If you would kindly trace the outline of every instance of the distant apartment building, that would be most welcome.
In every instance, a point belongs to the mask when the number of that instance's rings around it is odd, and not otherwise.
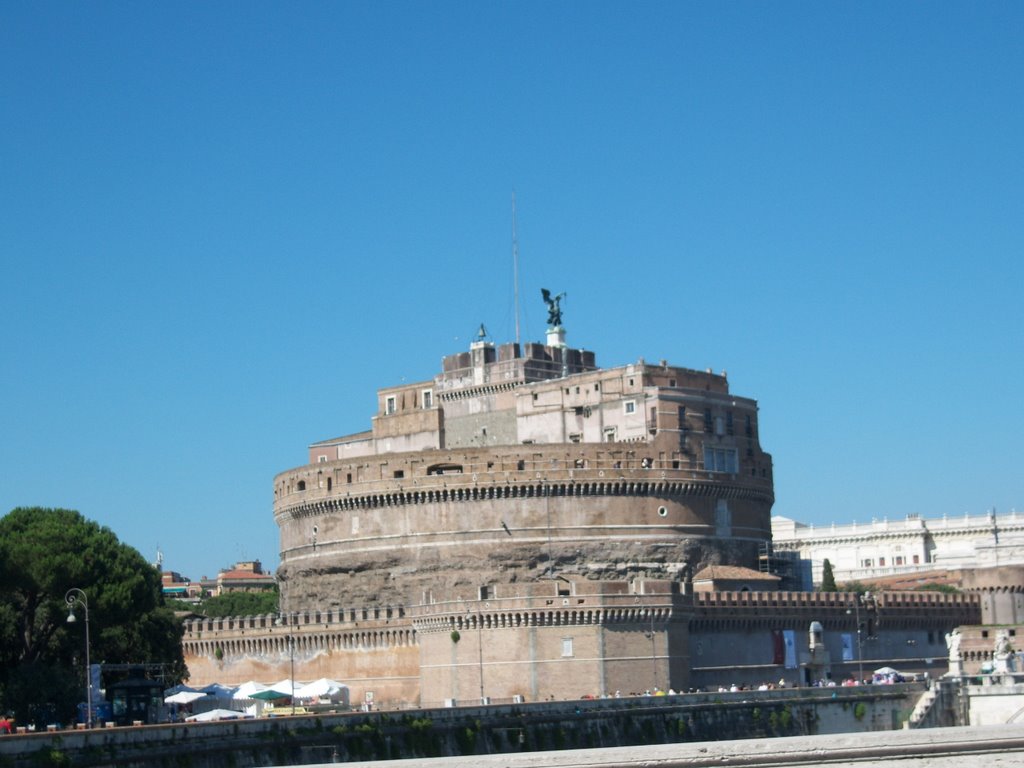
[[[237,562],[233,567],[220,571],[216,579],[213,594],[219,595],[231,592],[257,592],[273,589],[276,583],[273,574],[264,571],[259,560]]]
[[[162,591],[165,597],[186,600],[196,600],[210,596],[215,596],[231,592],[255,592],[273,589],[276,583],[274,576],[270,571],[264,571],[260,560],[239,561],[232,566],[221,570],[215,578],[202,577],[200,581],[193,581],[177,572],[171,571],[162,571]]]
[[[194,582],[175,571],[162,571],[161,576],[163,597],[185,600],[195,600],[203,597],[203,591],[200,583]]]

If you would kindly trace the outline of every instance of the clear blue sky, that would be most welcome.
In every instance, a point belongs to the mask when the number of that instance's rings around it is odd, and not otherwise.
[[[569,343],[594,350],[604,366],[665,358],[678,365],[728,371],[733,391],[760,400],[762,445],[775,456],[776,513],[819,524],[1024,508],[1021,292],[1024,272],[1024,2],[845,2],[475,2],[206,3],[0,3],[0,408],[0,513],[21,505],[64,506],[103,523],[151,559],[159,545],[167,567],[197,578],[243,557],[278,564],[271,478],[304,462],[309,442],[369,428],[377,387],[432,377],[443,355],[463,349],[482,321],[497,342],[513,338],[510,199],[517,194],[523,340],[541,340],[546,316],[539,288],[568,292],[563,308]]]

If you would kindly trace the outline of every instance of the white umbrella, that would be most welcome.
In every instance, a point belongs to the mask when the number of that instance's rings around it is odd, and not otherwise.
[[[194,722],[204,722],[226,720],[239,719],[251,717],[245,713],[237,711],[224,709],[215,709],[210,711],[188,717],[185,721]]]
[[[200,699],[205,698],[207,694],[197,691],[180,691],[165,698],[164,702],[168,704],[188,704]]]
[[[897,670],[893,668],[888,666],[884,666],[884,667],[874,670],[874,675],[890,675],[899,674]]]

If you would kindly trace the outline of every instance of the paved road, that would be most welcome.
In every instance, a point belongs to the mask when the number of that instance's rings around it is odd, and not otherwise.
[[[579,768],[701,768],[713,766],[770,766],[774,767],[827,765],[836,768],[959,768],[1024,768],[1024,725],[929,729],[715,742],[637,747],[557,751],[446,758],[346,763],[351,768]]]

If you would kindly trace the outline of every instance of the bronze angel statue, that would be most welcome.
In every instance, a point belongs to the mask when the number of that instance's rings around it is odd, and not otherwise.
[[[542,288],[542,296],[544,301],[548,306],[548,325],[552,327],[557,327],[561,325],[561,315],[560,302],[566,295],[564,292],[553,297],[549,290]]]

